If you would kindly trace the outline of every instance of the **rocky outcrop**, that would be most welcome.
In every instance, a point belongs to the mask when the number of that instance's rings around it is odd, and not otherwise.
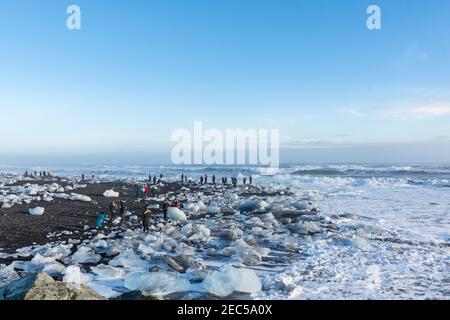
[[[0,289],[0,300],[103,300],[104,298],[96,293],[90,288],[84,285],[73,285],[58,281],[56,281],[46,273],[33,273],[16,280],[1,288]]]

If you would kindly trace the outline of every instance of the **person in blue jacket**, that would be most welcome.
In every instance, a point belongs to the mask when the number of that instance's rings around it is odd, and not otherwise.
[[[96,229],[100,229],[102,226],[104,222],[107,218],[106,214],[102,211],[98,214],[96,221]]]

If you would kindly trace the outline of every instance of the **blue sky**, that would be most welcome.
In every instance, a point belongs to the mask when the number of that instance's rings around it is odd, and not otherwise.
[[[309,0],[227,0],[153,0],[149,1],[59,0],[1,0],[0,5],[0,105],[2,124],[0,128],[0,156],[50,154],[61,157],[69,154],[125,152],[150,152],[164,154],[171,149],[170,134],[176,128],[192,128],[193,120],[202,120],[206,128],[280,128],[282,148],[300,150],[282,162],[301,161],[302,150],[316,149],[311,161],[332,161],[333,148],[338,155],[349,148],[360,148],[360,156],[349,153],[346,161],[371,161],[374,154],[389,161],[392,152],[382,148],[382,156],[376,151],[379,146],[394,148],[399,145],[419,148],[410,161],[450,161],[450,2],[446,0],[419,1]],[[366,28],[366,8],[371,4],[380,5],[382,12],[382,30],[371,31]],[[71,3],[81,7],[82,30],[77,31],[66,30],[66,9]],[[426,146],[427,157],[421,158],[420,146]],[[327,149],[321,156],[317,149]]]

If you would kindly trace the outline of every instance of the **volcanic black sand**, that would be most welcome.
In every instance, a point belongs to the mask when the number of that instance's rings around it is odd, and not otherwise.
[[[77,239],[83,239],[84,226],[94,227],[97,214],[101,210],[108,214],[110,202],[114,199],[104,197],[103,193],[107,190],[112,188],[121,195],[116,200],[127,200],[127,210],[140,216],[142,212],[149,202],[145,201],[136,202],[136,185],[129,183],[117,181],[118,182],[110,182],[88,183],[86,188],[75,189],[75,193],[89,196],[93,202],[74,201],[56,198],[52,202],[34,201],[29,204],[16,205],[7,209],[0,208],[0,248],[5,252],[9,252],[19,248],[35,244],[44,244],[52,241],[46,236],[52,232],[72,231],[70,235],[61,235],[60,239],[68,238]],[[158,189],[157,195],[180,191],[180,183],[170,183]],[[55,182],[64,187],[68,184],[57,179],[56,181],[52,180],[20,181],[13,185],[19,185],[27,183],[43,185]],[[45,207],[45,213],[41,216],[33,216],[28,213],[28,208]],[[153,209],[152,215],[162,215],[161,210]]]
[[[2,252],[12,252],[16,249],[32,245],[42,245],[57,240],[80,239],[88,238],[84,234],[86,224],[90,229],[94,228],[97,215],[101,209],[108,215],[110,202],[114,199],[104,197],[103,193],[110,188],[119,193],[120,197],[114,200],[127,200],[127,210],[139,217],[136,226],[140,223],[141,215],[145,207],[156,201],[137,201],[135,183],[119,181],[111,182],[94,182],[86,181],[87,187],[74,190],[75,193],[85,195],[91,198],[92,202],[77,201],[55,198],[52,202],[34,201],[29,204],[15,205],[9,209],[0,208],[0,248]],[[178,182],[171,182],[159,187],[155,196],[166,195],[177,195],[184,186],[194,191],[200,186],[195,183],[184,185]],[[66,179],[53,178],[45,180],[38,179],[31,181],[19,181],[12,185],[22,185],[27,183],[41,185],[55,182],[64,187],[68,184]],[[45,213],[41,216],[33,216],[28,213],[28,208],[45,207]],[[267,196],[276,195],[271,193],[253,193],[249,192],[240,195],[244,198],[255,194]],[[162,217],[162,209],[152,209],[152,217]],[[48,237],[49,233],[58,233],[58,239]],[[68,231],[72,234],[60,234]]]

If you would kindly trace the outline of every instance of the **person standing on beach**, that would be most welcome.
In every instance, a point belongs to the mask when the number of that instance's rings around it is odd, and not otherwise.
[[[167,220],[167,213],[169,206],[169,202],[167,198],[165,198],[162,204],[163,214],[164,220]]]
[[[92,180],[96,179],[95,178],[95,174],[96,173],[92,172]]]
[[[213,185],[217,184],[216,183],[216,177],[213,173],[212,180]]]
[[[247,179],[245,176],[243,179],[243,184],[245,185],[247,181]]]
[[[200,184],[203,185],[203,184],[204,179],[202,175],[200,178]]]
[[[110,204],[110,209],[109,207],[110,213],[110,215],[113,220],[116,218],[116,211],[118,208],[117,203],[114,201],[113,200]]]
[[[204,179],[204,183],[207,184],[208,182],[208,176],[209,175],[205,174]]]
[[[150,218],[151,210],[149,208],[145,208],[143,213],[142,220],[143,228],[143,232],[148,232],[149,230]]]
[[[153,176],[153,184],[156,184],[157,180],[156,176]]]
[[[147,184],[145,184],[144,189],[144,194],[145,200],[148,196],[149,192],[149,185]]]
[[[184,181],[184,175],[182,172],[181,177],[181,183],[185,182]]]
[[[140,190],[141,190],[139,185],[136,185],[136,191],[135,189],[136,194],[136,198],[139,198],[140,196]]]
[[[163,174],[161,172],[160,177],[161,182],[163,179]]]
[[[189,176],[185,175],[184,180],[185,180],[185,184],[189,183],[188,182],[188,177]]]
[[[253,179],[251,175],[249,178],[249,184],[252,185],[253,181]]]
[[[120,216],[122,217],[123,215],[126,211],[126,200],[123,200],[123,198],[120,202]]]
[[[83,172],[81,175],[81,181],[84,181],[85,180],[85,176]]]

